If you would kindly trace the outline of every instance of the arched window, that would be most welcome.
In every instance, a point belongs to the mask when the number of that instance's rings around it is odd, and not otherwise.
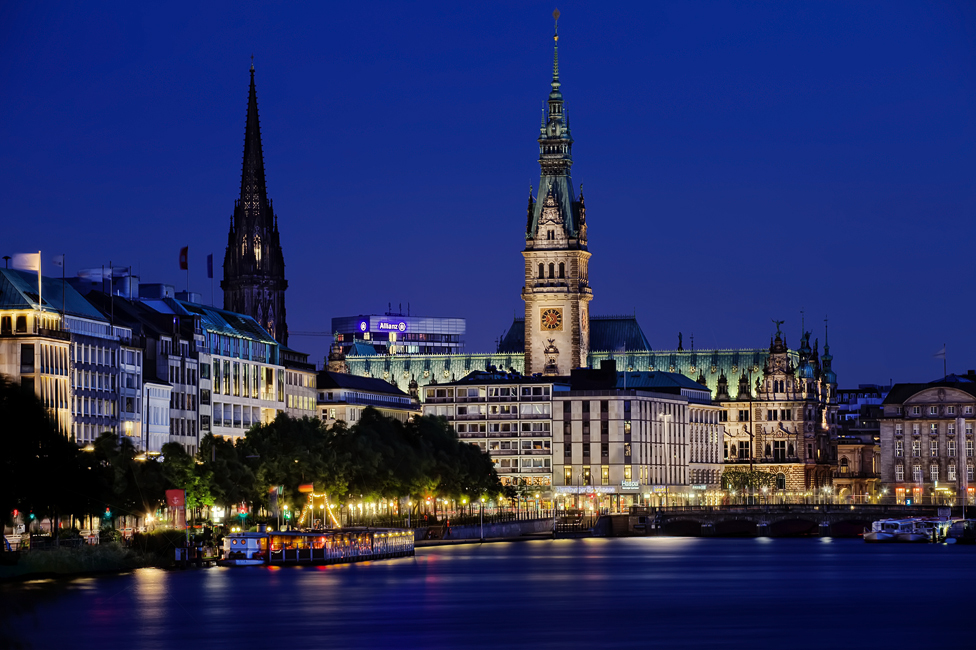
[[[776,477],[776,490],[786,490],[786,478],[784,473],[778,473]]]
[[[559,264],[559,272],[558,277],[561,279],[565,278],[565,264],[561,262]]]
[[[543,280],[544,276],[544,265],[545,264],[541,263],[538,266],[538,278]]]
[[[551,279],[555,278],[554,277],[554,264],[550,263],[548,267],[548,277]]]
[[[840,468],[841,474],[847,474],[850,472],[849,461],[847,457],[842,457],[840,461]]]

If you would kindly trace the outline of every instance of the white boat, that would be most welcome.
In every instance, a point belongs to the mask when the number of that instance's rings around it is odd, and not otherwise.
[[[228,534],[223,538],[222,551],[222,557],[219,563],[224,565],[235,566],[262,565],[267,563],[268,551],[268,534],[264,532],[242,532]]]
[[[945,540],[953,522],[946,518],[934,517],[928,517],[915,520],[916,532],[926,535],[925,541],[938,542]]]
[[[894,542],[896,536],[903,528],[903,520],[893,519],[884,519],[873,522],[870,532],[866,529],[863,535],[864,542],[875,543]]]

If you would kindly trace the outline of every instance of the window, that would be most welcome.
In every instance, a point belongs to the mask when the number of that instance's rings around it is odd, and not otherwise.
[[[974,481],[974,466],[971,464],[967,464],[967,481],[970,482]]]
[[[895,432],[894,432],[896,436],[901,436],[903,435],[903,431],[902,424],[896,424],[895,427]]]
[[[973,413],[973,406],[967,406],[965,407],[964,408],[964,414],[968,415],[972,415]]]
[[[778,440],[773,442],[773,459],[776,461],[784,461],[786,458],[786,440]]]
[[[590,457],[590,446],[587,442],[587,444],[583,444],[583,457],[588,458]]]
[[[938,440],[930,440],[930,457],[937,457],[939,449]]]
[[[608,458],[609,456],[609,444],[607,443],[602,443],[601,446],[601,457],[604,458]]]
[[[937,423],[934,423],[930,424],[930,435],[938,435],[938,425]]]
[[[569,458],[571,458],[572,454],[571,449],[571,445],[569,444],[565,444],[564,447],[564,457]]]
[[[968,458],[972,458],[974,454],[974,441],[971,439],[966,439],[966,455]]]
[[[565,279],[565,267],[564,263],[560,262],[559,265],[558,277],[561,279]]]
[[[572,485],[572,468],[567,465],[564,469],[564,485]]]
[[[947,435],[955,435],[955,424],[951,422],[947,424]]]
[[[590,413],[590,402],[588,401],[583,401],[582,404],[582,412],[585,416],[586,415]]]
[[[743,459],[747,459],[751,456],[750,447],[750,443],[747,441],[739,441],[738,444],[738,457]]]
[[[738,413],[738,421],[742,422],[744,421],[748,421],[749,419],[749,411],[747,410],[739,410]]]
[[[773,409],[767,411],[767,420],[769,421],[773,421],[777,420],[777,410]]]
[[[932,415],[937,415],[938,413],[938,406],[933,405],[929,407],[929,414]]]
[[[538,266],[538,279],[543,279],[545,274],[544,269],[544,265],[545,264],[541,263]]]
[[[776,490],[786,490],[786,478],[784,473],[778,473],[776,477]]]
[[[933,463],[930,467],[930,479],[933,483],[939,481],[939,466]]]
[[[912,457],[916,458],[920,456],[920,452],[921,444],[920,440],[916,439],[912,441]]]
[[[631,466],[625,466],[624,469],[624,480],[628,481],[632,480],[632,470]]]
[[[915,422],[912,426],[912,435],[916,436],[920,434],[920,425],[916,423]]]
[[[555,264],[551,263],[548,266],[548,278],[553,280],[554,276],[554,265]]]
[[[955,464],[949,464],[947,468],[947,480],[951,482],[957,480],[956,473],[956,468]]]
[[[583,467],[583,473],[582,477],[583,485],[590,485],[591,483],[590,467]]]
[[[917,483],[922,483],[922,470],[921,465],[913,465],[913,481]]]
[[[920,415],[921,413],[921,407],[919,406],[913,406],[912,409],[912,414],[915,415]]]
[[[609,467],[603,466],[601,469],[601,484],[605,486],[609,484]]]
[[[571,415],[572,408],[572,403],[569,401],[564,401],[563,404],[563,411],[564,415]]]
[[[895,440],[895,447],[894,454],[895,452],[895,457],[900,458],[904,456],[904,444],[903,440]]]
[[[609,434],[609,421],[601,421],[601,438],[604,439],[608,438]]]
[[[632,455],[632,450],[631,443],[625,443],[624,446],[624,454],[625,458],[630,458]]]
[[[899,482],[904,481],[904,467],[899,464],[895,466],[895,480]]]
[[[956,414],[956,408],[957,407],[949,405],[951,406],[947,406],[946,410],[947,414],[952,415]]]

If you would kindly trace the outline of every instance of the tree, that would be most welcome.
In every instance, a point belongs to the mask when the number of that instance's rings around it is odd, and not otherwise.
[[[203,506],[212,506],[214,501],[211,491],[213,480],[212,472],[187,453],[180,443],[167,443],[162,446],[161,451],[164,459],[162,463],[162,472],[170,488],[185,490],[186,494],[185,504],[188,512],[192,512]]]

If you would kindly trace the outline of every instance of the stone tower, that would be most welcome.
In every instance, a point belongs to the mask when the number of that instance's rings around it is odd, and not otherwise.
[[[267,195],[253,65],[250,71],[250,85],[246,124],[240,197],[236,202],[231,222],[223,269],[224,275],[221,285],[224,296],[224,309],[252,316],[281,344],[287,345],[288,332],[286,323],[285,294],[288,285],[284,275],[285,266],[280,244],[277,220]]]
[[[537,198],[530,193],[527,213],[526,244],[523,254],[525,266],[525,284],[522,295],[525,305],[525,374],[569,375],[573,368],[586,366],[589,349],[589,303],[592,293],[588,283],[588,263],[590,255],[586,243],[586,218],[582,189],[577,201],[570,175],[572,139],[560,87],[558,64],[558,31],[554,35],[554,53],[553,74],[546,112],[539,134],[541,177]]]

